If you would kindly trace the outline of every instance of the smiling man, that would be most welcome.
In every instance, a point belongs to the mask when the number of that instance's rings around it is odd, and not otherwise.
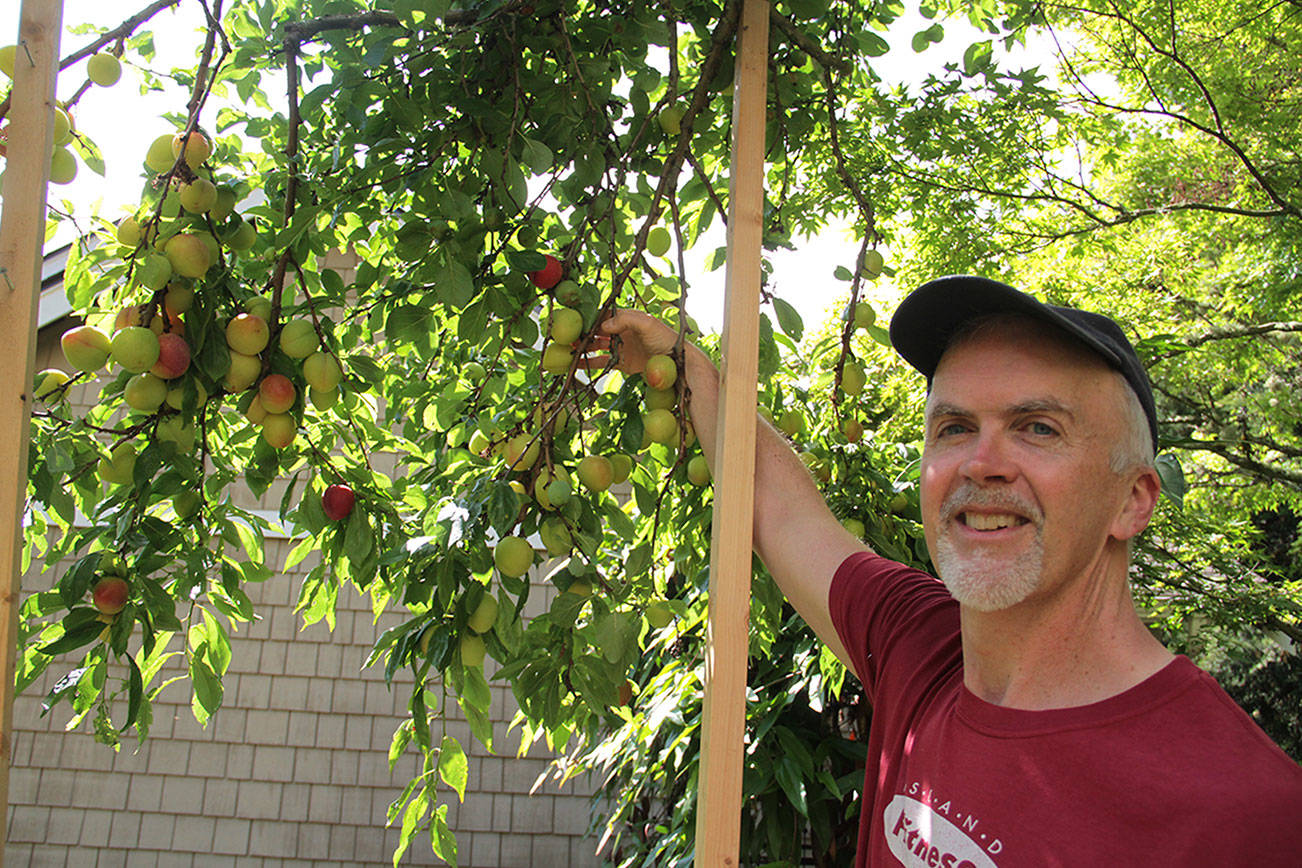
[[[905,298],[891,324],[891,339],[902,356],[928,379],[920,499],[926,539],[940,579],[877,556],[841,527],[782,434],[762,423],[757,438],[754,532],[756,550],[801,616],[860,678],[873,708],[856,865],[979,868],[1034,866],[1294,866],[1302,864],[1302,771],[1193,663],[1168,651],[1146,628],[1132,601],[1127,580],[1130,541],[1147,526],[1161,489],[1153,461],[1158,441],[1154,401],[1146,373],[1120,327],[1103,315],[1047,305],[994,280],[956,275],[932,281]],[[677,335],[647,315],[622,310],[604,324],[623,370],[636,372],[649,354],[668,351]],[[694,425],[707,458],[713,463],[718,374],[704,353],[689,346],[684,359]]]

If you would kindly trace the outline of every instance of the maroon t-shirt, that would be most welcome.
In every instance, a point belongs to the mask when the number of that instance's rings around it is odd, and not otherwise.
[[[940,582],[924,573],[866,552],[849,557],[836,572],[829,598],[834,624],[873,705],[856,865],[961,868],[1041,868],[1063,866],[1302,866],[1302,768],[1279,749],[1206,673],[1182,656],[1128,691],[1086,706],[1040,711],[1010,709],[984,702],[963,685],[958,606]]]

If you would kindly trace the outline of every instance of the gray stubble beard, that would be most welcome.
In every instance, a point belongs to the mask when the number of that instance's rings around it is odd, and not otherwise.
[[[968,483],[953,491],[942,505],[940,513],[941,522],[936,543],[936,566],[941,579],[953,597],[962,605],[982,613],[1008,609],[1029,597],[1040,586],[1044,562],[1042,531],[1042,516],[1036,507],[1010,492],[984,489]],[[1035,530],[1035,537],[1030,550],[1009,561],[986,552],[961,556],[946,529],[963,509],[974,505],[998,508],[1003,507],[1030,518]]]

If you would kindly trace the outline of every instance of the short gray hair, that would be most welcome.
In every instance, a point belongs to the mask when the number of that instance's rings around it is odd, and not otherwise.
[[[1122,396],[1121,418],[1124,426],[1121,438],[1114,448],[1111,456],[1110,467],[1114,473],[1120,475],[1136,470],[1149,470],[1154,468],[1155,456],[1147,416],[1136,394],[1122,374],[1115,372]]]

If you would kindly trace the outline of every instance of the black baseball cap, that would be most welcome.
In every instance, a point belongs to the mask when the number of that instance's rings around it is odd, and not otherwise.
[[[1154,399],[1149,378],[1133,347],[1120,327],[1107,316],[1079,309],[1045,304],[1031,296],[996,280],[976,276],[950,275],[929,281],[910,293],[901,304],[891,320],[889,332],[893,346],[909,364],[926,376],[929,386],[942,356],[954,335],[967,322],[977,317],[1004,313],[1025,315],[1058,327],[1104,358],[1109,365],[1121,373],[1138,398],[1146,416],[1155,454],[1158,448],[1157,423]]]

